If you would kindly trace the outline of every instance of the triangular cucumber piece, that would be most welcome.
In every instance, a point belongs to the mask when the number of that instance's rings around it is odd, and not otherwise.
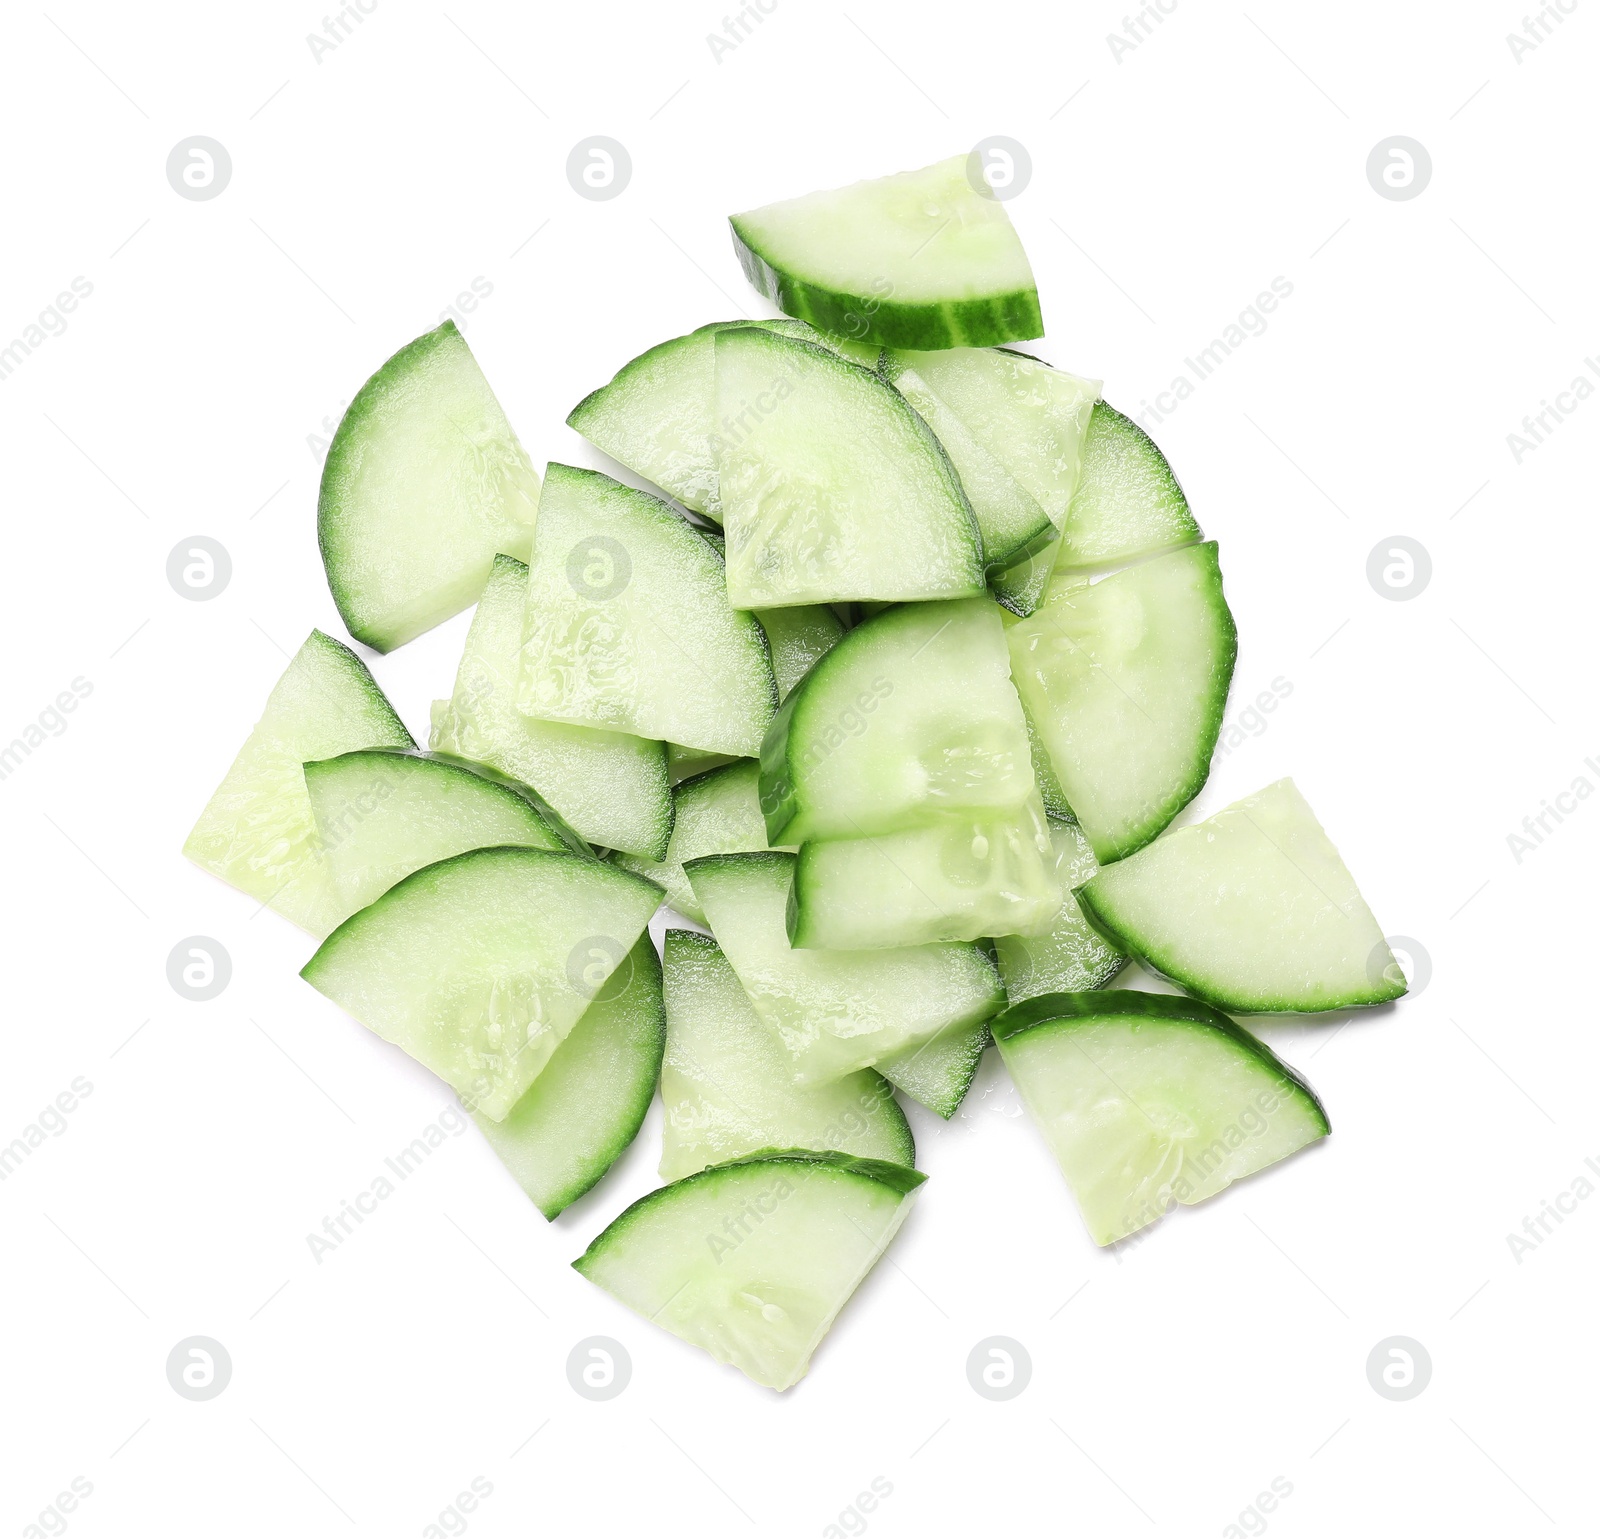
[[[1086,915],[1114,943],[1197,997],[1223,1009],[1247,1013],[1316,1012],[1376,1005],[1404,995],[1407,983],[1378,924],[1337,851],[1291,779],[1284,779],[1195,825],[1173,831],[1133,856],[1105,868],[1076,893]]]
[[[998,976],[988,956],[975,944],[939,943],[899,949],[811,951],[792,948],[786,934],[786,917],[795,857],[782,852],[702,857],[685,869],[709,924],[759,1016],[774,1033],[787,1058],[793,1083],[807,1088],[835,1080],[903,1050],[921,1045],[942,1030],[985,1022],[1004,1003]]]
[[[1215,541],[1166,554],[1092,582],[1087,577],[1056,576],[1036,613],[1007,625],[1012,677],[1053,766],[1059,786],[1100,862],[1120,860],[1154,839],[1204,785],[1217,739],[1236,657],[1236,632],[1224,595]]]
[[[457,327],[448,320],[396,353],[357,393],[335,433],[324,466],[318,508],[318,537],[333,597],[352,636],[383,653],[392,650],[471,605],[482,590],[497,552],[527,556],[540,492],[539,478]]]
[[[774,1151],[697,1173],[648,1195],[623,1212],[573,1264],[578,1271],[635,1312],[767,1387],[782,1391],[799,1381],[838,1313],[887,1248],[909,1211],[911,1196],[926,1177],[901,1166],[838,1154]]]
[[[736,251],[750,283],[787,313],[835,334],[890,346],[932,349],[988,345],[1043,335],[1037,290],[1029,262],[1003,205],[987,187],[972,156],[958,156],[921,169],[797,197],[731,217]]]
[[[184,854],[192,861],[320,938],[340,920],[343,910],[318,838],[302,770],[302,762],[371,747],[412,749],[414,742],[361,660],[348,647],[314,630],[274,686],[262,715],[184,843]]]
[[[488,767],[533,788],[581,837],[596,846],[659,859],[666,849],[672,815],[665,743],[622,733],[531,719],[515,708],[528,571],[525,564],[508,556],[497,556],[470,627],[451,699],[433,703],[431,748]]]
[[[660,1082],[664,1116],[660,1176],[669,1182],[710,1166],[772,1148],[829,1150],[911,1166],[916,1158],[911,1131],[885,1079],[866,1069],[810,1091],[793,1088],[786,1056],[752,1006],[714,938],[683,930],[667,930],[664,943],[667,1044]]]
[[[660,1072],[665,1035],[661,964],[647,935],[641,937],[551,1057],[531,1087],[501,1122],[474,1111],[474,1120],[514,1178],[548,1220],[594,1187],[635,1138],[648,1110]]]
[[[414,872],[336,928],[302,970],[301,976],[375,1033],[402,1048],[495,1121],[505,1118],[633,947],[662,898],[659,887],[608,863],[566,853],[497,846],[461,854]]]
[[[1176,1203],[1195,1204],[1330,1133],[1327,1116],[1312,1089],[1263,1044],[1223,1015],[1196,1001],[1130,991],[1048,994],[1014,1007],[993,1021],[994,1039],[1031,1115],[1063,1170],[1096,1245],[1110,1245],[1156,1221]]]
[[[916,412],[878,373],[816,345],[756,327],[735,327],[715,333],[717,430],[713,438],[726,547],[728,596],[737,607],[761,609],[856,600],[894,601],[958,597],[983,591],[982,545],[971,507],[944,450]]]
[[[987,1021],[949,1027],[920,1045],[883,1058],[876,1064],[876,1071],[898,1090],[948,1121],[968,1093],[991,1037]]]
[[[823,604],[754,611],[767,636],[780,702],[787,697],[821,657],[839,641],[846,630],[833,610]]]
[[[533,717],[657,738],[708,752],[754,756],[778,702],[765,634],[754,617],[730,606],[718,551],[666,502],[592,471],[551,463],[547,473],[529,580],[517,708]]]

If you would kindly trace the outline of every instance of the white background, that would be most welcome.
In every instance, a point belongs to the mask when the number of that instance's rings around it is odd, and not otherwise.
[[[719,5],[378,5],[318,63],[315,5],[58,4],[5,22],[3,346],[79,275],[94,293],[0,385],[7,582],[0,740],[10,740],[80,676],[93,693],[1,786],[9,969],[0,1143],[81,1075],[93,1092],[1,1187],[0,1508],[17,1534],[79,1476],[94,1487],[67,1527],[88,1534],[418,1535],[478,1476],[493,1484],[468,1533],[822,1534],[876,1476],[893,1486],[865,1531],[1223,1535],[1276,1476],[1294,1489],[1264,1521],[1272,1534],[1590,1532],[1598,1199],[1517,1261],[1505,1237],[1600,1156],[1591,1085],[1600,1062],[1589,983],[1600,806],[1589,800],[1518,863],[1506,838],[1600,754],[1592,668],[1596,534],[1591,401],[1517,464],[1506,437],[1600,352],[1593,284],[1596,8],[1587,0],[1520,63],[1506,43],[1521,3],[1212,7],[1184,0],[1133,50],[1113,55],[1125,5],[778,4],[718,62]],[[340,633],[313,543],[318,434],[370,371],[481,277],[494,290],[463,328],[533,457],[592,461],[562,416],[644,346],[712,319],[766,311],[742,284],[723,221],[732,210],[957,154],[992,133],[1028,146],[1034,180],[1010,208],[1033,260],[1050,336],[1037,349],[1135,411],[1279,275],[1294,294],[1155,431],[1221,552],[1242,642],[1230,721],[1280,675],[1293,693],[1216,771],[1192,817],[1293,772],[1389,930],[1426,948],[1432,981],[1397,1009],[1358,1021],[1263,1028],[1326,1099],[1334,1138],[1116,1254],[1097,1252],[995,1063],[950,1126],[911,1110],[928,1183],[910,1224],[791,1394],[776,1398],[626,1313],[566,1265],[653,1178],[659,1115],[600,1189],[547,1226],[474,1135],[454,1140],[320,1267],[304,1238],[448,1104],[443,1088],[298,981],[308,938],[183,862],[178,848],[290,653],[314,624]],[[415,733],[452,679],[466,615],[373,667]],[[634,178],[613,202],[582,201],[565,180],[568,149],[592,133],[627,145]],[[574,1395],[563,1367],[573,1343],[599,1333],[626,1344],[633,1382],[604,1405]],[[178,999],[164,973],[172,945],[197,933],[223,942],[235,972],[213,1003]],[[167,151],[193,133],[228,147],[233,180],[215,201],[183,201],[165,180]],[[167,1386],[167,1352],[195,1333],[221,1340],[234,1362],[226,1392],[197,1405]],[[199,533],[228,548],[232,583],[209,603],[178,597],[164,575],[169,550]],[[1421,1341],[1434,1365],[1424,1394],[1393,1404],[1368,1386],[1367,1353],[1392,1334]],[[1371,147],[1397,133],[1428,147],[1433,180],[1413,201],[1380,198],[1364,172]],[[1033,1380],[1004,1405],[968,1388],[966,1354],[992,1334],[1025,1344]],[[1368,552],[1397,533],[1427,547],[1432,583],[1405,603],[1368,585]]]

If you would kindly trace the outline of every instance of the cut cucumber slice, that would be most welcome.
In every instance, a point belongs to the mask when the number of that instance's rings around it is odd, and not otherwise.
[[[986,1021],[1004,1002],[998,976],[988,956],[976,946],[952,943],[869,951],[808,951],[791,948],[786,933],[786,915],[795,857],[782,852],[703,857],[688,864],[685,871],[711,927],[757,1012],[775,1032],[788,1059],[794,1083],[805,1088],[827,1083],[907,1048],[918,1046],[942,1030]]]
[[[718,768],[738,761],[735,756],[709,753],[696,749],[686,748],[681,745],[669,743],[667,747],[669,774],[674,786]]]
[[[553,463],[548,467],[529,578],[518,708],[531,717],[638,734],[713,753],[756,755],[778,700],[765,637],[755,617],[730,608],[719,552],[665,502],[594,472]]]
[[[780,702],[785,699],[816,662],[835,645],[844,633],[845,628],[833,611],[825,605],[756,610],[757,618],[767,636]]]
[[[884,1252],[909,1211],[909,1198],[926,1177],[898,1165],[841,1155],[784,1150],[714,1167],[651,1193],[624,1211],[573,1264],[580,1273],[640,1315],[767,1387],[781,1391],[799,1381],[835,1317]]]
[[[533,788],[582,837],[593,845],[659,859],[665,851],[673,820],[665,744],[630,735],[528,718],[515,709],[527,567],[513,558],[498,555],[470,627],[451,699],[433,703],[431,748],[488,767]]]
[[[333,598],[351,635],[382,653],[392,650],[471,605],[482,590],[497,552],[527,556],[540,494],[540,480],[457,327],[448,321],[397,352],[355,395],[334,436],[324,465],[318,507],[318,538]]]
[[[1096,1245],[1109,1245],[1159,1219],[1174,1203],[1195,1204],[1330,1133],[1327,1116],[1312,1089],[1263,1044],[1223,1015],[1195,1001],[1129,991],[1046,995],[1008,1010],[993,1022],[994,1037],[1027,1107],[1063,1170]]]
[[[1050,758],[1067,801],[1102,864],[1123,858],[1155,838],[1204,785],[1217,738],[1236,656],[1236,630],[1223,593],[1215,541],[1170,553],[1092,583],[1084,577],[1056,577],[1037,613],[1007,625],[1013,678]]]
[[[361,660],[344,645],[315,629],[275,684],[261,716],[187,838],[183,853],[192,861],[320,938],[342,918],[341,903],[318,839],[301,763],[366,747],[413,748],[414,742]]]
[[[927,425],[879,374],[813,344],[755,327],[735,327],[715,334],[717,431],[712,440],[727,547],[728,596],[739,608],[771,608],[839,601],[951,598],[983,591],[983,569],[979,532],[959,479]]]
[[[500,847],[463,853],[415,872],[339,926],[304,967],[301,976],[375,1033],[406,1051],[496,1121],[505,1119],[635,943],[663,896],[656,885],[601,861],[550,851]]]
[[[1006,816],[938,815],[923,827],[859,839],[811,841],[800,848],[788,918],[791,944],[804,948],[865,949],[1049,932],[1063,897],[1043,807],[1036,793],[1017,811]]]
[[[1193,826],[1176,830],[1135,856],[1107,867],[1076,893],[1087,917],[1113,942],[1190,993],[1223,1009],[1249,1013],[1314,1012],[1377,1005],[1406,993],[1406,982],[1381,930],[1341,858],[1292,780],[1284,779]]]
[[[648,936],[642,936],[550,1058],[543,1071],[501,1122],[475,1111],[474,1119],[501,1161],[547,1219],[552,1219],[597,1184],[636,1136],[648,1110],[661,1068],[665,1034],[661,965]]]
[[[1071,822],[1075,819],[1040,735],[1024,700],[1022,706],[1035,778],[1046,813],[1051,818]]]
[[[887,610],[853,629],[816,665],[775,716],[761,754],[761,800],[771,844],[799,844],[813,839],[857,838],[924,826],[934,814],[1011,814],[1036,793],[1026,726],[1011,675],[1000,611],[987,597],[956,602],[909,605]]]
[[[970,156],[958,156],[925,168],[775,203],[731,218],[737,253],[750,284],[786,312],[829,332],[895,347],[940,348],[982,346],[1044,334],[1033,273],[1003,205],[969,173]]]
[[[663,941],[668,1042],[660,1080],[665,1115],[660,1176],[670,1182],[704,1168],[771,1148],[829,1150],[911,1166],[916,1156],[910,1128],[885,1079],[866,1069],[810,1091],[791,1087],[788,1060],[769,1028],[754,1011],[738,979],[713,938],[682,930],[668,930]]]
[[[534,795],[462,765],[385,750],[361,750],[304,765],[304,775],[317,829],[339,897],[340,920],[371,902],[409,873],[466,850],[497,845],[516,845],[591,854],[586,845],[546,807],[540,808]]]
[[[1056,874],[1065,895],[1047,933],[1040,935],[1005,935],[995,937],[995,953],[1010,1004],[1046,994],[1089,991],[1103,988],[1127,962],[1127,956],[1110,943],[1085,919],[1073,890],[1091,880],[1099,869],[1088,841],[1075,824],[1052,818],[1049,825]]]
[[[990,1039],[987,1021],[948,1028],[918,1046],[880,1060],[875,1069],[898,1090],[948,1121],[967,1095]]]

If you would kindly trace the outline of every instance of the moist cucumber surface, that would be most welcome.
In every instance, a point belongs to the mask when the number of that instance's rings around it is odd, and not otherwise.
[[[735,327],[715,333],[717,431],[712,440],[726,548],[728,597],[736,607],[762,609],[857,600],[893,601],[956,597],[983,592],[983,565],[979,534],[970,505],[945,452],[922,419],[879,374],[821,347],[756,327]]]
[[[1222,1009],[1251,1013],[1314,1012],[1377,1005],[1406,993],[1406,981],[1351,874],[1292,780],[1284,779],[1192,826],[1173,831],[1136,855],[1107,867],[1077,892],[1085,914],[1109,939],[1192,994]]]
[[[376,1034],[402,1048],[496,1121],[506,1118],[637,940],[662,896],[656,885],[607,863],[566,853],[503,847],[470,851],[416,871],[333,931],[300,975]]]
[[[578,1271],[640,1315],[767,1387],[782,1391],[799,1380],[834,1319],[890,1243],[909,1210],[909,1199],[925,1177],[905,1167],[838,1154],[775,1152],[705,1170],[654,1192],[628,1208],[573,1264]]]
[[[844,627],[833,610],[823,605],[757,610],[756,616],[767,636],[780,702],[785,699],[816,662],[837,643],[844,633]]]
[[[594,1186],[633,1141],[647,1113],[661,1067],[665,1030],[661,964],[647,935],[641,937],[555,1051],[531,1087],[500,1122],[477,1111],[473,1118],[502,1163],[547,1219],[552,1219]]]
[[[722,559],[713,545],[664,502],[595,472],[552,463],[548,468],[529,579],[517,707],[526,715],[665,740],[707,752],[754,756],[778,702],[765,634],[754,617],[729,606]]]
[[[786,914],[795,856],[771,852],[707,857],[688,863],[686,873],[707,919],[758,1015],[774,1032],[788,1059],[793,1084],[808,1088],[834,1080],[908,1048],[917,1047],[942,1030],[984,1022],[1004,1004],[998,975],[987,955],[973,944],[945,943],[884,950],[810,951],[791,948],[786,931]]]
[[[666,1053],[660,1078],[664,1115],[661,1178],[671,1182],[706,1167],[772,1148],[829,1150],[911,1166],[916,1158],[912,1133],[885,1079],[866,1069],[810,1091],[793,1088],[787,1057],[753,1007],[714,938],[683,930],[667,930],[663,947],[667,1030]]]
[[[451,698],[433,704],[431,748],[489,767],[536,790],[578,834],[593,845],[659,860],[665,851],[673,819],[666,744],[622,733],[531,719],[517,710],[516,699],[528,568],[509,556],[497,556],[471,625]]]
[[[774,203],[730,218],[736,251],[750,284],[786,312],[833,334],[898,347],[937,349],[991,344],[1043,335],[1033,271],[1001,201],[980,190],[963,155],[924,168]]]
[[[261,716],[187,838],[183,851],[190,860],[320,938],[342,918],[341,901],[317,834],[301,764],[367,747],[412,749],[414,742],[362,661],[348,647],[314,630],[276,683]]]
[[[1160,1218],[1175,1203],[1194,1204],[1329,1133],[1327,1117],[1311,1088],[1265,1046],[1220,1013],[1196,1001],[1129,991],[1044,995],[1012,1008],[992,1022],[996,1042],[1029,1111],[1068,1179],[1095,1244],[1109,1245]]]
[[[397,352],[357,393],[334,436],[325,462],[318,505],[318,537],[332,594],[350,634],[381,652],[388,652],[471,605],[482,590],[497,552],[527,557],[540,493],[539,478],[454,322],[448,321]]]
[[[917,1047],[906,1049],[880,1060],[875,1069],[895,1088],[948,1121],[960,1105],[969,1090],[990,1039],[988,1022],[966,1023],[942,1031]]]
[[[1223,594],[1215,541],[1163,555],[1094,582],[1084,577],[1056,576],[1036,613],[1007,625],[1013,677],[1066,799],[1101,862],[1122,859],[1151,841],[1200,790],[1209,771],[1236,657],[1236,631]]]

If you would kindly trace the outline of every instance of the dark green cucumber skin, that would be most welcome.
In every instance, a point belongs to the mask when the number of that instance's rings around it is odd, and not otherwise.
[[[1111,1017],[1132,1017],[1187,1025],[1220,1033],[1295,1087],[1316,1111],[1324,1137],[1331,1132],[1331,1124],[1319,1096],[1295,1069],[1283,1061],[1265,1044],[1226,1015],[1200,1000],[1131,990],[1102,990],[1042,995],[1012,1006],[990,1021],[991,1035],[1001,1044],[1032,1030],[1058,1024],[1069,1028],[1074,1021]]]
[[[986,1030],[977,1037],[963,1076],[958,1084],[953,1083],[949,1094],[936,1100],[925,1100],[899,1084],[878,1066],[877,1071],[892,1085],[903,1094],[947,1121],[953,1116],[967,1096],[992,1039],[990,1033]]]
[[[789,315],[805,321],[820,330],[855,341],[913,350],[936,351],[958,346],[981,347],[1042,336],[1044,329],[1036,289],[985,299],[944,302],[936,305],[908,305],[878,295],[852,296],[802,281],[775,269],[745,237],[735,217],[730,222],[736,254],[750,285]]]

